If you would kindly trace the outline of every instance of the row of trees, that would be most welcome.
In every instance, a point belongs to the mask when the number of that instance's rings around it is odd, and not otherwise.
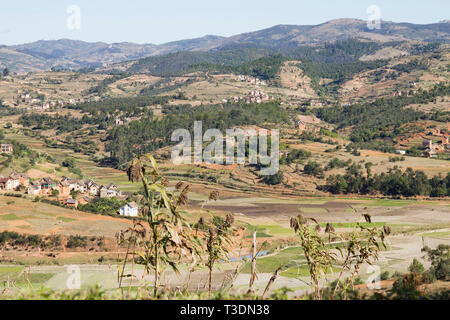
[[[52,116],[46,114],[33,113],[29,114],[25,114],[20,117],[18,123],[28,128],[32,128],[38,130],[56,129],[58,133],[69,132],[73,132],[82,128],[83,124],[92,123],[96,120],[86,116],[80,119],[73,117],[70,115],[56,115]]]
[[[28,235],[20,234],[16,232],[5,231],[0,234],[0,249],[6,246],[19,247],[31,247],[36,248],[38,247],[44,249],[61,247],[62,243],[62,237],[58,235],[40,236],[42,235]]]
[[[356,166],[350,166],[345,175],[332,175],[328,177],[326,185],[321,188],[334,194],[348,194],[350,193],[363,195],[368,194],[381,194],[387,196],[402,196],[406,197],[421,196],[441,197],[450,196],[450,173],[443,177],[440,174],[429,179],[423,171],[409,168],[404,172],[396,167],[383,174],[372,175],[370,171],[370,166],[366,166],[366,175]]]

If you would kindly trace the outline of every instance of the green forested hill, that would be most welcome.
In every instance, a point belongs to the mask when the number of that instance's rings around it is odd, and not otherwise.
[[[365,55],[371,55],[383,48],[400,46],[405,47],[406,42],[390,42],[382,43],[370,41],[363,41],[356,39],[348,39],[340,41],[311,46],[299,46],[288,44],[279,47],[259,46],[244,44],[227,45],[216,50],[207,52],[179,52],[166,55],[145,58],[137,61],[125,71],[132,74],[139,73],[148,73],[159,76],[180,75],[198,71],[244,73],[258,76],[268,79],[273,77],[280,65],[280,60],[299,60],[312,62],[305,71],[318,70],[320,64],[324,64],[322,69],[332,72],[338,68],[342,70],[347,69],[351,72],[360,72],[368,68],[372,68],[374,64],[379,65],[379,62],[360,62],[359,58]],[[431,44],[427,46],[408,46],[412,54],[419,50],[423,53],[438,50],[439,45]],[[266,69],[265,73],[256,71],[255,69]],[[273,70],[267,73],[267,69]],[[330,78],[335,79],[335,75]],[[261,58],[273,57],[268,59]]]

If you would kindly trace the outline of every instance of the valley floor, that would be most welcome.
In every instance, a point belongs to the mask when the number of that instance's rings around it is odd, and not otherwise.
[[[423,257],[421,250],[424,245],[435,247],[440,244],[450,244],[450,201],[432,201],[333,198],[281,199],[248,196],[239,198],[233,197],[208,204],[205,208],[218,212],[233,213],[237,224],[257,232],[257,240],[260,245],[265,241],[272,244],[279,244],[278,249],[274,249],[266,256],[258,257],[257,264],[258,277],[254,288],[261,294],[275,270],[282,263],[290,262],[290,267],[282,272],[271,290],[289,287],[291,297],[303,294],[309,290],[308,275],[301,249],[297,245],[295,235],[289,227],[289,218],[301,212],[304,216],[313,217],[320,223],[332,222],[338,232],[350,231],[361,218],[362,213],[371,213],[373,226],[389,225],[392,230],[392,235],[388,237],[388,248],[382,252],[377,264],[382,272],[388,271],[391,275],[395,272],[406,272],[413,259],[417,258],[428,268],[427,262]],[[15,262],[4,262],[0,267],[0,288],[5,294],[26,288],[38,289],[44,287],[58,290],[66,288],[69,275],[67,267],[72,264],[80,267],[82,287],[90,287],[97,284],[106,289],[115,289],[118,285],[117,251],[112,244],[106,252],[56,252],[55,257],[48,257],[49,252],[40,251],[1,251],[1,256]],[[127,220],[98,216],[66,209],[59,212],[51,213],[62,209],[42,204],[35,204],[26,199],[14,200],[15,204],[7,203],[11,198],[0,196],[0,232],[14,229],[27,233],[78,233],[86,235],[98,235],[102,233],[113,242],[113,234],[130,224]],[[242,269],[235,279],[232,292],[243,293],[247,290],[250,275],[248,262],[243,261],[220,263],[213,275],[213,289],[220,289],[229,279],[238,266]],[[208,275],[207,269],[201,268],[189,274],[187,266],[183,266],[181,278],[169,271],[163,277],[162,284],[172,288],[188,288],[192,291],[204,291]],[[132,270],[128,265],[126,272],[134,275],[133,280],[124,279],[124,286],[138,286],[144,283],[151,283],[152,277],[147,275],[143,278],[143,267],[135,265]],[[233,256],[246,256],[250,251],[250,231],[244,240],[246,244],[241,251],[234,250]],[[192,220],[202,214],[197,204],[187,208]],[[100,222],[99,229],[80,227],[87,220]],[[340,270],[328,275],[329,280],[336,278]],[[360,277],[363,281],[371,275],[363,272]],[[109,232],[105,233],[100,230],[108,225]],[[72,217],[63,221],[57,217]],[[15,218],[11,219],[13,213]]]

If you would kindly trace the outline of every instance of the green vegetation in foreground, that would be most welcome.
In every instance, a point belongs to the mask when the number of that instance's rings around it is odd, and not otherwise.
[[[294,247],[290,248],[284,249],[278,253],[272,256],[257,258],[256,268],[259,273],[272,273],[278,268],[282,265],[288,265],[294,263],[300,263],[305,262],[305,260],[302,253],[302,249],[299,247]],[[251,263],[249,262],[242,268],[242,273],[251,273]]]
[[[38,286],[42,285],[49,280],[56,274],[53,273],[32,273],[28,275],[24,274],[23,284],[26,285],[28,283],[35,287]],[[21,284],[20,282],[19,285]]]
[[[249,232],[247,236],[247,238],[252,238],[253,236],[253,234],[256,230],[256,237],[259,238],[265,238],[272,237],[272,235],[266,233],[266,228],[264,227],[248,226],[248,228],[247,228]]]
[[[291,229],[285,228],[279,225],[255,225],[257,226],[249,225],[245,226],[248,230],[248,238],[252,237],[254,232],[256,231],[258,233],[256,234],[257,238],[260,238],[278,236],[292,236],[295,234],[294,233]]]
[[[257,238],[263,238],[267,237],[267,238],[275,236],[294,236],[295,234],[292,229],[286,228],[279,225],[255,225],[257,226],[250,225],[246,225],[248,232],[247,238],[251,238],[254,232],[257,231]],[[383,227],[388,223],[384,222],[374,222],[370,223],[364,222],[360,222],[359,225],[368,228],[379,227]],[[334,228],[353,228],[357,227],[358,223],[356,222],[350,222],[346,223],[333,223]],[[320,223],[321,227],[325,228],[327,223]]]
[[[268,226],[264,226],[271,235],[276,236],[292,236],[295,234],[292,230],[292,229],[281,227],[283,226],[275,225],[266,225]]]
[[[298,266],[288,268],[287,270],[281,273],[280,274],[280,275],[285,277],[292,278],[305,277],[310,276],[310,273],[307,264],[303,264]],[[342,269],[335,267],[334,266],[333,270],[328,270],[327,273],[335,273],[340,271]]]
[[[285,266],[287,269],[280,274],[283,276],[294,278],[298,278],[298,276],[309,276],[309,270],[304,257],[302,253],[302,249],[299,247],[293,247],[282,250],[273,256],[263,257],[258,258],[256,266],[258,273],[272,273],[281,266]],[[251,263],[249,262],[245,264],[242,270],[242,273],[251,273]],[[339,270],[339,269],[335,267],[332,272],[338,272]]]

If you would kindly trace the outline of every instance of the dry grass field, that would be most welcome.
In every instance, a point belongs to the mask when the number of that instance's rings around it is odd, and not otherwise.
[[[117,232],[126,228],[131,224],[131,221],[124,219],[92,214],[39,202],[34,202],[29,199],[9,197],[0,194],[0,231],[14,231],[19,233],[49,235],[55,234],[66,235],[71,235],[94,236],[100,234],[111,239]]]
[[[21,95],[28,93],[32,96],[40,95],[45,95],[46,100],[55,101],[69,101],[69,99],[79,99],[86,90],[96,85],[107,77],[106,75],[87,74],[83,74],[64,72],[45,72],[43,73],[33,73],[14,77],[12,80],[0,79],[0,94],[5,104],[13,106]],[[18,107],[26,106],[21,102]]]

